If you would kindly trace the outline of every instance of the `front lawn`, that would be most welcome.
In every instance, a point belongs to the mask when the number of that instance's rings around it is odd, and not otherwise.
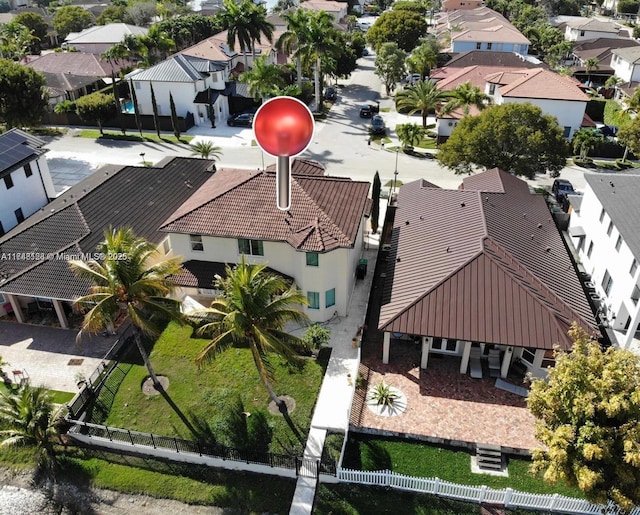
[[[175,403],[188,418],[206,422],[221,443],[234,447],[239,446],[229,422],[240,398],[248,424],[265,420],[269,428],[261,427],[263,441],[272,432],[268,450],[277,453],[300,453],[302,449],[282,416],[267,411],[270,398],[259,378],[249,348],[230,348],[217,357],[215,361],[198,369],[194,362],[197,354],[209,340],[191,337],[192,328],[170,324],[155,344],[150,358],[157,374],[168,376],[170,383],[167,392]],[[195,439],[161,395],[146,396],[140,388],[149,373],[141,363],[134,363],[119,388],[104,424],[109,426],[189,439]],[[289,395],[296,401],[295,409],[290,412],[291,418],[305,440],[326,363],[305,358],[300,369],[289,366],[281,359],[272,358],[276,380],[273,385],[277,395]]]
[[[65,404],[71,401],[75,395],[72,393],[53,390],[47,390],[51,396],[52,400],[55,404]],[[4,382],[0,381],[0,392],[5,393],[5,394],[9,392],[9,388],[7,386]]]
[[[76,133],[76,136],[93,139],[112,140],[138,142],[157,142],[177,144],[187,144],[194,139],[194,136],[181,135],[178,141],[174,135],[164,134],[159,138],[155,132],[143,132],[141,137],[139,131],[129,130],[128,134],[124,134],[120,131],[114,131],[104,130],[102,136],[99,130],[91,129],[82,129]]]
[[[550,485],[538,477],[532,475],[529,470],[530,460],[512,457],[508,461],[509,477],[503,477],[472,473],[470,466],[470,454],[463,450],[448,449],[425,443],[406,442],[392,439],[369,437],[352,433],[346,448],[343,467],[360,470],[391,470],[401,474],[419,477],[438,477],[444,480],[467,485],[485,485],[495,489],[510,488],[524,492],[547,494],[556,493],[570,497],[585,498],[582,492],[565,484]]]

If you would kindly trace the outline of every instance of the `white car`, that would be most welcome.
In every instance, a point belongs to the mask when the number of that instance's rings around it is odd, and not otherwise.
[[[413,73],[415,74],[410,74],[406,76],[403,80],[404,83],[413,85],[414,84],[421,80],[421,75],[419,74]]]

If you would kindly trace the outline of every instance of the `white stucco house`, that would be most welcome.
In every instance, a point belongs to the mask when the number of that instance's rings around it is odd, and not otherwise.
[[[619,37],[620,31],[620,26],[616,23],[612,21],[604,21],[593,18],[583,19],[579,19],[570,21],[566,24],[565,31],[565,39],[572,42],[600,38],[615,38]]]
[[[625,83],[640,81],[640,47],[631,47],[627,48],[618,48],[612,50],[611,66],[614,71],[614,75],[620,78]]]
[[[630,174],[591,174],[585,174],[586,184],[583,197],[571,197],[572,208],[568,230],[582,266],[591,277],[588,285],[595,300],[600,303],[600,320],[605,322],[611,329],[616,341],[612,343],[621,348],[628,348],[640,354],[640,230],[637,222],[640,216],[640,175]]]
[[[324,170],[320,165],[302,160],[295,160],[292,167],[292,204],[290,210],[284,212],[276,207],[275,190],[275,173],[269,170],[261,171],[226,169],[219,170],[164,222],[161,228],[168,235],[163,244],[165,253],[183,256],[184,272],[174,280],[181,288],[181,295],[213,298],[215,294],[215,274],[224,272],[225,265],[238,263],[244,254],[248,262],[267,264],[270,269],[288,278],[305,293],[309,304],[304,308],[313,322],[327,321],[337,312],[341,316],[346,316],[348,302],[356,280],[356,270],[362,255],[365,225],[370,210],[369,183],[324,176]]]

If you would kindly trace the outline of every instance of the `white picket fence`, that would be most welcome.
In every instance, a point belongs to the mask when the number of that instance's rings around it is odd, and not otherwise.
[[[615,514],[620,512],[613,503],[606,507],[594,504],[584,500],[562,496],[557,494],[536,494],[520,492],[509,488],[498,490],[484,486],[472,486],[456,484],[436,478],[423,478],[401,475],[388,470],[380,471],[362,471],[346,469],[339,467],[337,471],[338,481],[388,487],[397,489],[429,494],[464,501],[500,505],[510,509],[517,507],[566,514],[590,515]],[[629,515],[640,515],[640,508],[636,507]]]

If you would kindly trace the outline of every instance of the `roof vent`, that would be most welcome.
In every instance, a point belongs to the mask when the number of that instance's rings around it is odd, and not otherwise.
[[[397,257],[396,261],[399,262],[401,262],[401,258],[399,257]]]
[[[464,208],[466,204],[463,202],[461,203],[461,207],[463,207]]]
[[[451,252],[449,245],[447,248],[446,246],[446,251],[447,253]]]
[[[409,220],[406,220],[405,223],[405,225],[409,225],[410,224]]]
[[[55,208],[53,208],[49,211],[53,213],[54,211],[55,213]]]
[[[551,247],[546,247],[546,252],[550,252],[551,251]]]
[[[382,247],[382,251],[390,251],[391,249],[391,245],[389,244],[383,244]]]
[[[614,187],[614,185],[613,181],[610,181],[609,183],[611,187]]]
[[[525,213],[523,213],[523,217],[526,219],[527,218],[527,214]]]
[[[539,228],[539,229],[543,227],[542,223],[538,223],[537,227]]]

